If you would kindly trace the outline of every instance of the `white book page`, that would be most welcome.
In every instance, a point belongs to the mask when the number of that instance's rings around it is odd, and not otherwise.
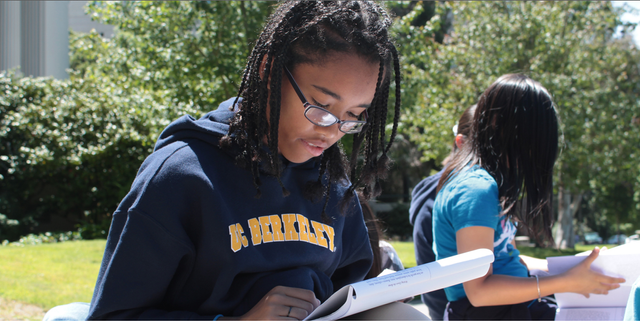
[[[574,293],[556,293],[555,296],[559,307],[566,307],[570,308],[579,307],[625,307],[633,283],[640,275],[640,255],[640,243],[632,243],[602,251],[596,260],[592,263],[591,268],[595,271],[611,276],[626,278],[626,283],[621,284],[620,288],[610,291],[608,295],[596,294],[592,294],[587,298],[580,294]],[[565,256],[551,257],[547,258],[548,261],[549,273],[553,275],[559,274],[564,272],[586,259],[584,255],[577,255],[575,256]]]
[[[489,264],[484,265],[471,262],[461,267],[443,266],[439,263],[433,261],[433,265],[422,267],[419,266],[400,271],[395,274],[368,280],[353,284],[356,299],[352,305],[353,310],[360,311],[386,304],[395,301],[432,291],[484,276],[488,270]],[[448,268],[451,274],[443,274]],[[459,262],[458,266],[462,266]]]
[[[352,309],[353,295],[353,289],[352,285],[347,285],[336,292],[320,306],[304,319],[304,321],[310,320],[321,321],[332,321],[358,312],[350,313]]]
[[[555,319],[557,321],[623,321],[625,307],[617,307],[613,308],[558,308]]]
[[[480,277],[485,275],[494,259],[493,253],[487,249],[480,249],[403,270],[390,274],[355,283],[344,287],[333,295],[304,320],[331,320],[344,317],[399,300],[457,284]]]
[[[633,254],[640,255],[640,241],[635,241],[633,242],[621,245],[605,250],[607,254],[612,255],[616,254],[617,256],[618,254],[625,255],[631,255]]]
[[[555,296],[558,307],[564,307],[573,308],[584,307],[582,308],[591,307],[625,307],[631,290],[631,285],[621,285],[621,287],[613,291],[609,291],[609,295],[595,294],[590,294],[589,299],[580,294],[574,293],[556,293]]]

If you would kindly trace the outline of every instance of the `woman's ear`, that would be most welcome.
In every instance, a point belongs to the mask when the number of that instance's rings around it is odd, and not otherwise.
[[[455,138],[455,142],[456,146],[458,149],[462,149],[462,147],[465,143],[466,141],[466,137],[462,134],[457,134]]]

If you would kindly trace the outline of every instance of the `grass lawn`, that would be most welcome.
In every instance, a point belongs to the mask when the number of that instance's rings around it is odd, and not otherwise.
[[[9,246],[0,248],[0,320],[39,320],[43,317],[43,312],[57,305],[65,304],[73,302],[90,302],[103,253],[106,240],[87,240],[19,247]],[[551,256],[570,255],[592,249],[597,245],[577,245],[575,251],[564,251],[560,252],[554,249],[545,249],[526,247],[519,248],[523,254],[540,258]],[[416,265],[413,242],[389,242],[394,246],[406,268],[412,267]],[[41,308],[43,311],[24,309],[24,314],[22,307],[29,306]],[[611,248],[616,245],[606,245]]]
[[[87,240],[19,247],[0,247],[0,298],[37,305],[46,311],[54,306],[74,302],[90,302],[97,277],[106,241],[102,240]]]
[[[416,262],[414,250],[414,246],[413,242],[389,241],[388,241],[394,248],[398,254],[402,262],[404,267],[407,268],[416,266]]]

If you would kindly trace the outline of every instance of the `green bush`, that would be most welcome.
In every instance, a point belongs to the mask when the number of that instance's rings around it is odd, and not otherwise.
[[[142,161],[152,151],[155,140],[162,128],[183,111],[194,112],[179,104],[172,108],[161,105],[162,101],[149,92],[137,89],[122,89],[112,84],[72,77],[69,81],[44,78],[18,78],[8,72],[0,75],[0,90],[3,94],[0,104],[0,204],[0,213],[6,214],[7,219],[0,222],[0,240],[6,239],[13,240],[19,236],[38,231],[38,223],[45,223],[55,216],[86,226],[82,233],[88,238],[105,237],[110,223],[110,216],[126,193]]]
[[[53,233],[49,232],[38,234],[31,234],[21,237],[15,242],[9,242],[8,240],[4,240],[0,245],[5,246],[12,246],[23,247],[27,245],[34,245],[55,243],[62,242],[82,240],[83,239],[80,233],[76,232],[69,231],[67,232]]]
[[[6,215],[2,214],[0,214],[0,236],[6,236],[6,238],[8,238],[15,239],[18,235],[19,237],[19,223],[17,220],[13,219],[8,219]],[[2,240],[1,237],[0,240]]]
[[[183,114],[199,115],[216,107],[219,102],[235,95],[244,62],[265,18],[271,11],[272,3],[264,2],[91,2],[88,7],[89,14],[95,19],[115,26],[116,31],[112,39],[104,39],[94,32],[89,34],[70,33],[70,80],[57,80],[46,78],[19,78],[8,72],[0,74],[0,189],[0,213],[7,215],[0,223],[0,239],[14,240],[28,233],[54,229],[40,225],[59,218],[78,224],[83,238],[105,237],[111,221],[110,215],[127,192],[142,161],[151,153],[156,139],[164,127]]]

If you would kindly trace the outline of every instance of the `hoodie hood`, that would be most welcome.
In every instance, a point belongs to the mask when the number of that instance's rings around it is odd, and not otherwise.
[[[189,115],[185,115],[170,124],[161,134],[155,146],[154,152],[174,142],[183,140],[188,138],[192,139],[194,138],[217,146],[220,138],[228,133],[229,127],[229,123],[237,111],[237,105],[231,110],[229,109],[233,104],[236,98],[235,97],[227,100],[220,104],[217,110],[209,112],[199,119],[196,119]],[[242,98],[238,98],[238,103],[242,102]]]
[[[154,152],[177,141],[183,141],[189,139],[196,139],[213,145],[219,148],[219,140],[228,133],[230,123],[238,109],[239,104],[243,101],[240,96],[237,103],[231,111],[230,108],[233,104],[236,98],[234,97],[222,102],[217,109],[207,113],[198,120],[189,115],[185,115],[170,124],[160,135],[155,145]],[[293,163],[289,161],[281,155],[279,155],[283,169],[293,168],[302,169],[315,169],[318,165],[321,157],[316,157],[302,163]],[[228,155],[233,156],[241,152],[237,147],[230,149],[221,149]],[[266,164],[263,163],[259,170],[268,175],[271,171],[266,170]],[[266,151],[267,147],[263,144],[262,148]]]
[[[411,225],[415,224],[417,216],[422,212],[431,219],[433,206],[435,201],[436,193],[436,189],[441,176],[444,172],[444,168],[435,175],[425,178],[416,186],[412,192],[412,199],[409,211]]]

